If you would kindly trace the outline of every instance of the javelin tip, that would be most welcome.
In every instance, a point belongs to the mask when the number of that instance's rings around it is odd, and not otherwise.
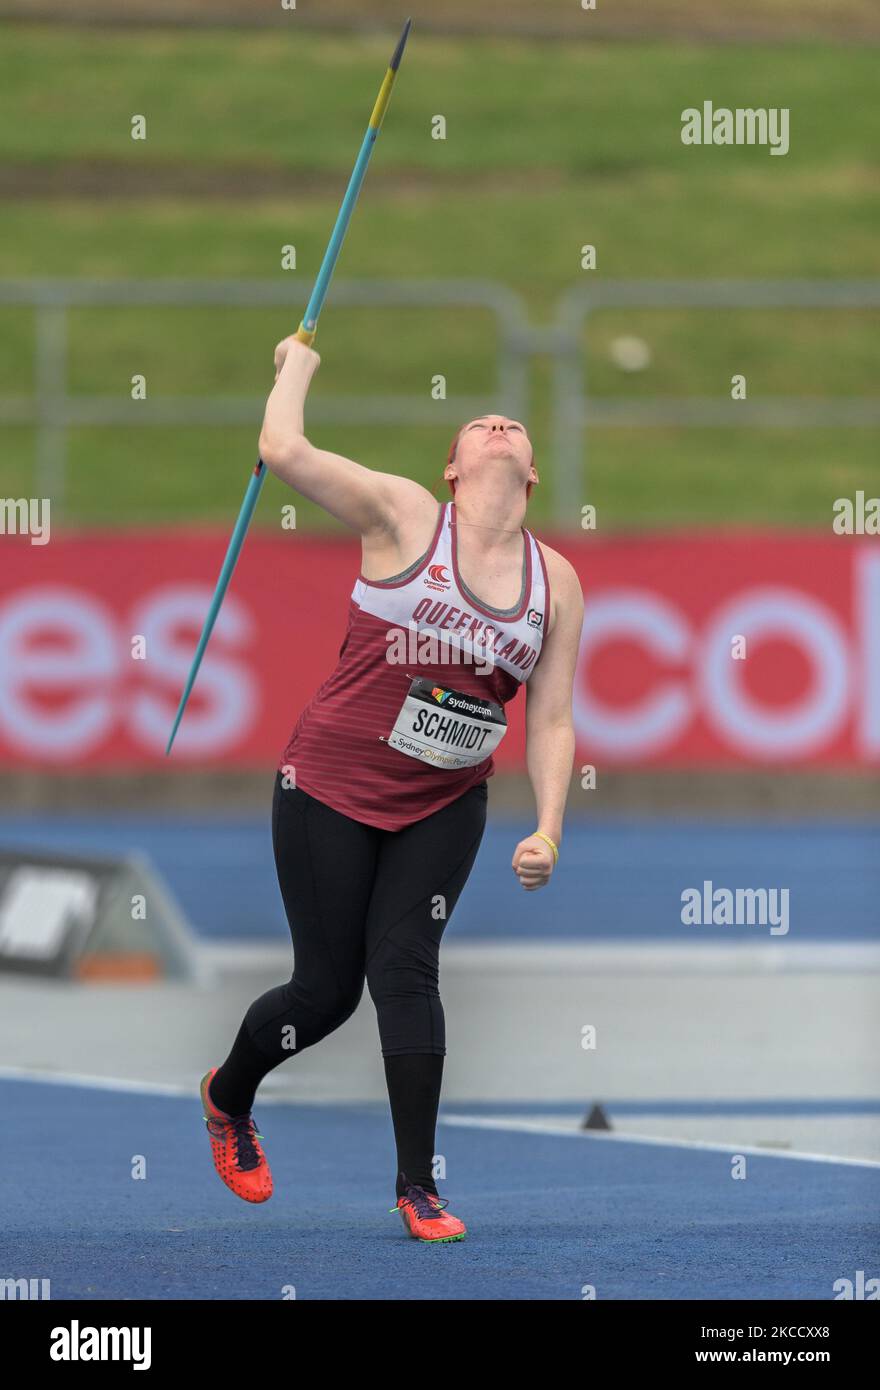
[[[412,19],[408,18],[405,24],[393,56],[389,65],[392,71],[396,71],[398,69],[403,53],[412,25]]]

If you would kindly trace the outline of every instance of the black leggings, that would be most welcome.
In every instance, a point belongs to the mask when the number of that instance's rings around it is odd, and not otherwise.
[[[401,1152],[400,1122],[421,1132],[424,1147],[427,1117],[421,1104],[409,1122],[400,1118],[412,1111],[414,1096],[423,1091],[435,1116],[442,1062],[393,1066],[392,1058],[420,1056],[442,1059],[446,1049],[444,1014],[438,988],[438,960],[441,935],[473,866],[485,826],[488,791],[484,781],[441,810],[395,833],[370,827],[333,810],[300,789],[284,789],[280,772],[276,779],[273,807],[273,840],[278,877],[293,942],[295,967],[290,980],[262,995],[249,1007],[229,1060],[218,1071],[211,1088],[216,1105],[234,1115],[250,1110],[261,1077],[285,1060],[320,1041],[347,1020],[358,1007],[365,981],[375,1006],[400,1154],[425,1177],[426,1155],[413,1159],[411,1133]]]

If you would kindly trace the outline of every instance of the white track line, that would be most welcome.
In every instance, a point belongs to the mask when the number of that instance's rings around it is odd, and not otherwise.
[[[795,1151],[783,1151],[756,1146],[643,1136],[615,1132],[593,1131],[570,1128],[547,1122],[523,1122],[512,1120],[473,1117],[451,1114],[441,1114],[438,1123],[460,1127],[488,1129],[520,1133],[665,1147],[693,1149],[730,1154],[739,1154],[880,1169],[880,1160],[839,1157]]]
[[[199,1100],[199,1090],[197,1085],[143,1081],[51,1070],[31,1070],[25,1067],[7,1066],[0,1065],[0,1080],[22,1080],[30,1082],[127,1093]],[[260,1095],[259,1106],[288,1104],[301,1105],[322,1105],[351,1104],[355,1102],[317,1101],[313,1099],[268,1095]]]
[[[198,1097],[198,1087],[156,1082],[142,1081],[50,1070],[32,1070],[25,1067],[7,1066],[0,1066],[0,1080],[23,1080],[47,1084],[62,1084],[76,1087],[126,1092],[134,1094],[149,1094],[165,1096]]]
[[[640,1136],[622,1133],[580,1130],[537,1120],[525,1122],[441,1113],[438,1123],[460,1127],[489,1129],[501,1131],[647,1145],[769,1157],[880,1169],[880,1161],[778,1150],[754,1146]],[[51,1071],[33,1071],[23,1067],[0,1066],[0,1080],[17,1080],[126,1093],[197,1099],[199,1091],[193,1086]],[[288,1104],[344,1107],[358,1104],[350,1101],[319,1101],[266,1095],[260,1098],[260,1106]]]

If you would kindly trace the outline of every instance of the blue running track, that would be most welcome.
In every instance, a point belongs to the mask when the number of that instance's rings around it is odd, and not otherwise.
[[[876,941],[880,892],[880,827],[868,823],[814,822],[766,823],[614,818],[568,821],[561,872],[537,900],[519,889],[509,865],[515,844],[534,824],[493,817],[469,883],[449,928],[447,939],[613,939],[618,943],[649,938],[683,942],[779,940],[758,926],[685,927],[680,920],[682,890],[711,879],[716,887],[790,889],[790,941]],[[101,854],[144,853],[164,877],[194,928],[206,938],[289,940],[272,859],[268,807],[265,816],[223,817],[125,816],[0,817],[0,846]]]
[[[9,1080],[0,1082],[0,1107],[16,1120],[14,1149],[0,1170],[4,1223],[4,1277],[50,1278],[52,1299],[282,1299],[284,1286],[294,1286],[297,1299],[470,1300],[580,1300],[589,1284],[600,1299],[832,1299],[835,1280],[877,1270],[880,1169],[762,1155],[749,1158],[747,1180],[732,1180],[729,1153],[585,1138],[440,1126],[438,1144],[446,1157],[451,1208],[470,1225],[466,1242],[432,1248],[406,1238],[384,1176],[393,1160],[390,1122],[380,1109],[267,1105],[256,1111],[275,1176],[276,1194],[265,1206],[249,1207],[227,1192],[213,1172],[198,1100]],[[146,1180],[132,1180],[135,1155],[146,1158]]]

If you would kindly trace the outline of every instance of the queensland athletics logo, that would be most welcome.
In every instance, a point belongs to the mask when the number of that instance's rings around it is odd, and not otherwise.
[[[431,695],[441,706],[449,696],[451,692],[440,687],[434,686],[431,691]]]
[[[428,566],[427,575],[424,580],[425,585],[430,588],[442,592],[448,590],[451,585],[451,581],[445,567],[440,564],[433,564]]]

